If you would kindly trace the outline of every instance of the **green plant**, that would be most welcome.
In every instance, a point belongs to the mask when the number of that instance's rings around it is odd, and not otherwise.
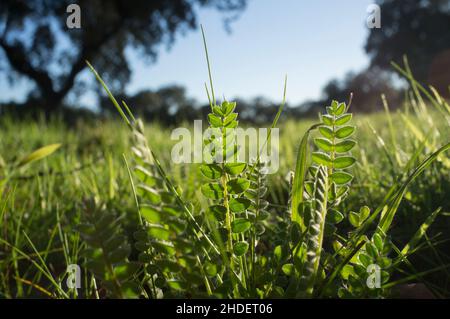
[[[86,200],[84,210],[84,221],[76,226],[87,246],[83,253],[86,260],[86,266],[100,282],[101,287],[105,288],[109,297],[120,298],[135,298],[140,292],[139,287],[133,279],[138,267],[135,262],[131,262],[127,259],[131,252],[131,248],[121,230],[120,223],[120,218],[116,218],[114,214],[110,212],[103,206],[95,202],[95,200]]]
[[[268,175],[261,159],[233,162],[213,161],[199,165],[175,165],[168,160],[170,131],[155,123],[145,123],[135,118],[125,102],[120,104],[110,95],[127,126],[112,120],[79,124],[82,135],[56,121],[48,123],[17,122],[6,117],[0,118],[2,130],[0,168],[0,298],[43,298],[177,298],[181,297],[278,298],[292,297],[313,298],[380,298],[396,296],[404,283],[423,283],[435,297],[448,297],[448,231],[449,147],[448,104],[435,90],[423,87],[412,78],[409,68],[400,69],[414,89],[406,96],[404,108],[391,112],[386,100],[384,114],[357,115],[342,126],[356,126],[355,133],[342,139],[335,136],[340,127],[332,124],[349,112],[347,104],[332,101],[316,124],[308,120],[283,122],[281,141],[282,156],[279,173]],[[224,123],[238,121],[239,104],[215,102],[211,93],[211,104],[221,109],[211,110],[210,127],[221,132],[211,143],[233,155],[222,135]],[[235,194],[227,191],[231,237],[226,226],[226,207],[224,198],[211,198],[202,193],[202,185],[222,182],[222,176],[227,176],[227,185],[234,179],[242,179],[249,188]],[[18,145],[25,151],[51,144],[58,139],[65,147],[42,160],[18,167],[23,157],[10,151]],[[81,265],[81,290],[66,287],[69,264]],[[357,158],[352,166],[338,168],[334,163],[338,157]],[[342,185],[330,178],[335,173],[350,174],[352,180]],[[347,147],[357,141],[357,146],[341,154],[332,148],[344,141]],[[40,158],[39,154],[50,155],[56,146],[39,151],[29,158]],[[295,162],[295,173],[283,178]],[[276,125],[282,110],[281,106],[271,126]],[[299,131],[306,133],[298,144]]]
[[[301,140],[288,202],[281,206],[282,213],[278,213],[265,198],[267,190],[264,166],[259,157],[252,161],[236,161],[238,150],[232,141],[238,124],[235,102],[224,101],[220,104],[215,100],[209,61],[207,56],[211,87],[207,91],[212,112],[208,114],[209,134],[203,142],[210,155],[200,167],[200,172],[206,180],[199,189],[209,204],[204,210],[195,210],[199,203],[187,203],[182,197],[182,193],[169,178],[154,152],[147,143],[142,122],[135,119],[127,104],[120,106],[96,72],[91,67],[124,120],[130,128],[133,136],[133,167],[129,171],[139,216],[138,230],[134,233],[140,261],[142,294],[154,298],[179,296],[260,297],[385,297],[390,295],[391,276],[424,234],[416,234],[402,250],[396,247],[387,234],[408,185],[449,148],[449,144],[442,147],[419,164],[405,180],[394,183],[381,203],[372,212],[365,204],[357,212],[347,209],[344,200],[349,196],[354,176],[350,170],[357,160],[350,154],[357,141],[351,138],[356,128],[349,124],[352,118],[348,105],[334,100],[320,117],[320,122],[311,126]],[[270,245],[270,237],[275,236],[279,245],[265,250],[262,245]],[[310,138],[317,130],[320,136],[312,138],[317,150],[310,151]],[[276,126],[283,104],[271,127]],[[427,218],[426,227],[433,221]],[[407,167],[412,166],[414,156]]]
[[[197,282],[202,282],[202,277],[206,278],[204,284],[208,285],[208,279],[200,274],[201,270],[198,263],[201,261],[195,251],[203,249],[201,241],[197,241],[197,235],[186,220],[182,218],[183,206],[177,200],[177,193],[170,191],[164,178],[155,161],[146,141],[143,123],[139,120],[134,120],[132,124],[134,169],[133,174],[138,183],[135,189],[139,213],[140,229],[133,234],[136,240],[135,246],[140,252],[138,259],[143,265],[145,274],[143,282],[148,285],[152,298],[176,296],[179,291],[186,291],[190,293],[197,288]]]

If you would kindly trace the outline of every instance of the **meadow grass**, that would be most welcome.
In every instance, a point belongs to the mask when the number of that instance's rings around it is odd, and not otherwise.
[[[3,179],[6,175],[10,164],[16,162],[37,148],[54,143],[61,143],[62,147],[49,157],[21,168],[7,182],[1,184],[0,213],[1,237],[0,290],[3,297],[44,297],[53,296],[66,297],[69,293],[63,282],[66,264],[77,263],[83,244],[74,227],[83,218],[81,203],[88,197],[101,199],[108,208],[126,217],[122,220],[126,234],[132,238],[133,227],[138,221],[135,201],[122,154],[129,154],[130,144],[127,128],[118,119],[91,124],[78,123],[75,127],[68,128],[57,120],[46,122],[13,121],[7,118],[1,118],[2,138],[0,142],[0,153],[4,164],[1,173]],[[354,115],[358,144],[353,152],[359,163],[352,169],[355,179],[344,207],[344,211],[356,211],[363,205],[375,207],[399,177],[403,176],[408,160],[415,155],[414,163],[418,163],[434,150],[448,142],[449,131],[448,120],[429,110],[430,118],[426,121],[411,110],[401,110],[388,114]],[[399,268],[393,276],[397,281],[412,276],[412,281],[423,281],[438,296],[449,296],[449,270],[444,267],[450,263],[449,248],[449,172],[448,157],[445,153],[410,185],[398,210],[391,236],[397,246],[402,247],[431,213],[440,207],[440,214],[428,230],[415,255]],[[271,214],[281,214],[285,210],[289,195],[288,173],[293,170],[300,138],[313,121],[280,121],[281,145],[280,170],[269,177],[268,198]],[[181,185],[183,198],[200,206],[205,211],[208,204],[199,190],[203,181],[197,165],[174,165],[170,159],[170,130],[148,122],[146,129],[147,138],[165,170],[175,184]],[[86,288],[82,295],[92,296],[91,290]],[[85,282],[92,281],[87,273],[83,272]],[[438,269],[430,274],[425,273],[433,269]]]
[[[450,291],[449,157],[450,107],[433,89],[426,89],[415,82],[405,62],[405,68],[396,67],[410,82],[411,88],[403,106],[392,112],[384,99],[385,111],[376,114],[360,115],[348,105],[334,101],[315,119],[294,121],[281,118],[284,101],[270,127],[280,127],[280,168],[275,174],[264,175],[265,163],[256,158],[256,162],[193,164],[174,164],[171,158],[171,130],[154,123],[145,123],[134,117],[129,105],[118,103],[92,67],[122,119],[93,119],[87,123],[79,122],[69,128],[57,118],[37,121],[17,121],[7,117],[0,118],[2,137],[0,144],[0,296],[8,298],[36,297],[65,298],[131,298],[141,296],[148,298],[194,297],[264,298],[269,297],[394,297],[401,293],[403,283],[423,283],[435,297],[449,297]],[[228,129],[238,126],[239,105],[226,101],[220,103],[215,99],[209,62],[210,86],[207,91],[212,108],[207,120],[210,126],[219,130],[221,138],[203,143],[218,143],[225,153],[230,152],[224,140]],[[66,286],[67,266],[78,263],[82,269],[80,290]],[[368,269],[374,265],[379,266],[381,286],[370,288]]]

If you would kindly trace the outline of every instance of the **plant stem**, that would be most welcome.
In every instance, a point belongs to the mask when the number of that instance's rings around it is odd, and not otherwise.
[[[231,226],[232,216],[229,208],[228,195],[227,185],[228,177],[226,173],[225,172],[222,176],[221,180],[222,186],[224,190],[224,207],[226,208],[225,225],[228,233],[227,240],[227,248],[230,253],[234,252],[233,251],[232,234]],[[224,165],[222,167],[224,170]]]

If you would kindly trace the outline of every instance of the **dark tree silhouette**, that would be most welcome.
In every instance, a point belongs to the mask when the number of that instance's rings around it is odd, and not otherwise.
[[[35,86],[31,97],[47,111],[52,111],[58,108],[67,94],[76,85],[80,85],[86,83],[77,76],[86,68],[85,60],[91,61],[109,84],[114,88],[123,88],[130,78],[130,68],[124,50],[129,47],[133,48],[149,61],[153,61],[157,56],[159,44],[172,44],[177,34],[185,32],[196,27],[196,17],[200,7],[212,7],[226,13],[225,22],[235,17],[245,6],[247,0],[122,0],[37,0],[33,1],[21,0],[2,0],[0,7],[0,62],[6,62],[1,70],[7,73],[12,82],[22,76],[33,81]],[[81,9],[81,29],[70,29],[66,27],[67,5],[77,3]]]
[[[309,101],[304,103],[301,107],[307,110],[309,114],[316,115],[318,111],[323,111],[324,106],[329,104],[332,100],[344,101],[348,101],[351,93],[353,93],[352,108],[360,112],[371,112],[383,109],[381,96],[383,93],[386,97],[390,107],[394,108],[399,107],[402,96],[399,89],[395,88],[392,82],[392,78],[388,72],[384,71],[377,67],[373,67],[357,72],[348,72],[343,79],[332,79],[322,88],[322,99],[315,101]]]
[[[183,121],[190,121],[197,118],[201,118],[196,101],[186,95],[186,90],[183,86],[170,85],[162,87],[155,91],[149,90],[142,90],[131,96],[118,96],[118,98],[125,100],[132,108],[134,113],[147,120],[154,121],[164,124],[169,124],[180,123]],[[100,102],[100,108],[105,115],[115,114],[116,116],[117,111],[110,101],[108,97],[104,96]]]
[[[372,66],[377,66],[387,70],[392,70],[390,61],[401,62],[402,56],[406,54],[413,71],[417,79],[422,82],[434,85],[448,93],[447,88],[450,82],[450,75],[448,71],[450,67],[450,0],[378,0],[381,10],[381,29],[371,29],[365,48],[366,52],[370,55]]]

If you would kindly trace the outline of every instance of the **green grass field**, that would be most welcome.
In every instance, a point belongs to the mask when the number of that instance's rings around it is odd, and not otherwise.
[[[301,249],[307,250],[309,230],[302,230],[290,215],[293,190],[289,177],[296,167],[301,139],[315,120],[280,121],[280,167],[277,173],[267,177],[267,193],[262,195],[267,206],[256,214],[268,213],[265,220],[252,220],[251,209],[258,211],[255,198],[245,212],[245,219],[227,200],[245,199],[245,195],[225,195],[224,199],[205,196],[202,187],[207,181],[199,164],[173,164],[170,157],[171,147],[175,142],[170,140],[171,129],[152,123],[145,124],[145,135],[149,147],[159,162],[143,181],[162,196],[169,196],[168,202],[155,211],[142,208],[149,199],[137,186],[141,177],[134,169],[140,160],[132,151],[139,129],[134,126],[132,133],[119,116],[114,120],[94,120],[67,128],[57,117],[49,121],[16,121],[6,117],[0,118],[0,297],[10,298],[39,297],[45,298],[162,297],[199,297],[212,296],[237,298],[254,297],[393,297],[404,295],[407,283],[423,284],[434,297],[450,297],[450,159],[447,152],[450,134],[449,105],[436,97],[428,98],[415,92],[398,111],[366,115],[352,113],[357,144],[351,153],[357,161],[349,170],[354,177],[346,199],[335,206],[344,218],[331,233],[325,232],[313,278],[304,284],[301,269],[308,273],[308,257],[302,257]],[[225,208],[233,222],[240,220],[255,222],[247,232],[233,229],[233,235],[221,237],[220,229],[227,229],[227,222],[210,216],[213,203]],[[360,269],[366,265],[365,257],[382,262],[382,286],[373,290],[363,286],[369,274]],[[70,289],[66,283],[70,263],[81,266],[81,289]],[[26,156],[41,147],[56,143],[62,144],[54,153],[34,159]],[[391,213],[393,218],[385,233],[379,230],[383,217]],[[259,169],[247,164],[247,170],[238,174],[250,178]],[[157,239],[175,244],[156,249]],[[311,138],[305,147],[314,148]],[[161,214],[176,216],[166,220]],[[312,138],[319,136],[319,132],[312,132]],[[372,252],[371,247],[378,247],[378,251]]]

